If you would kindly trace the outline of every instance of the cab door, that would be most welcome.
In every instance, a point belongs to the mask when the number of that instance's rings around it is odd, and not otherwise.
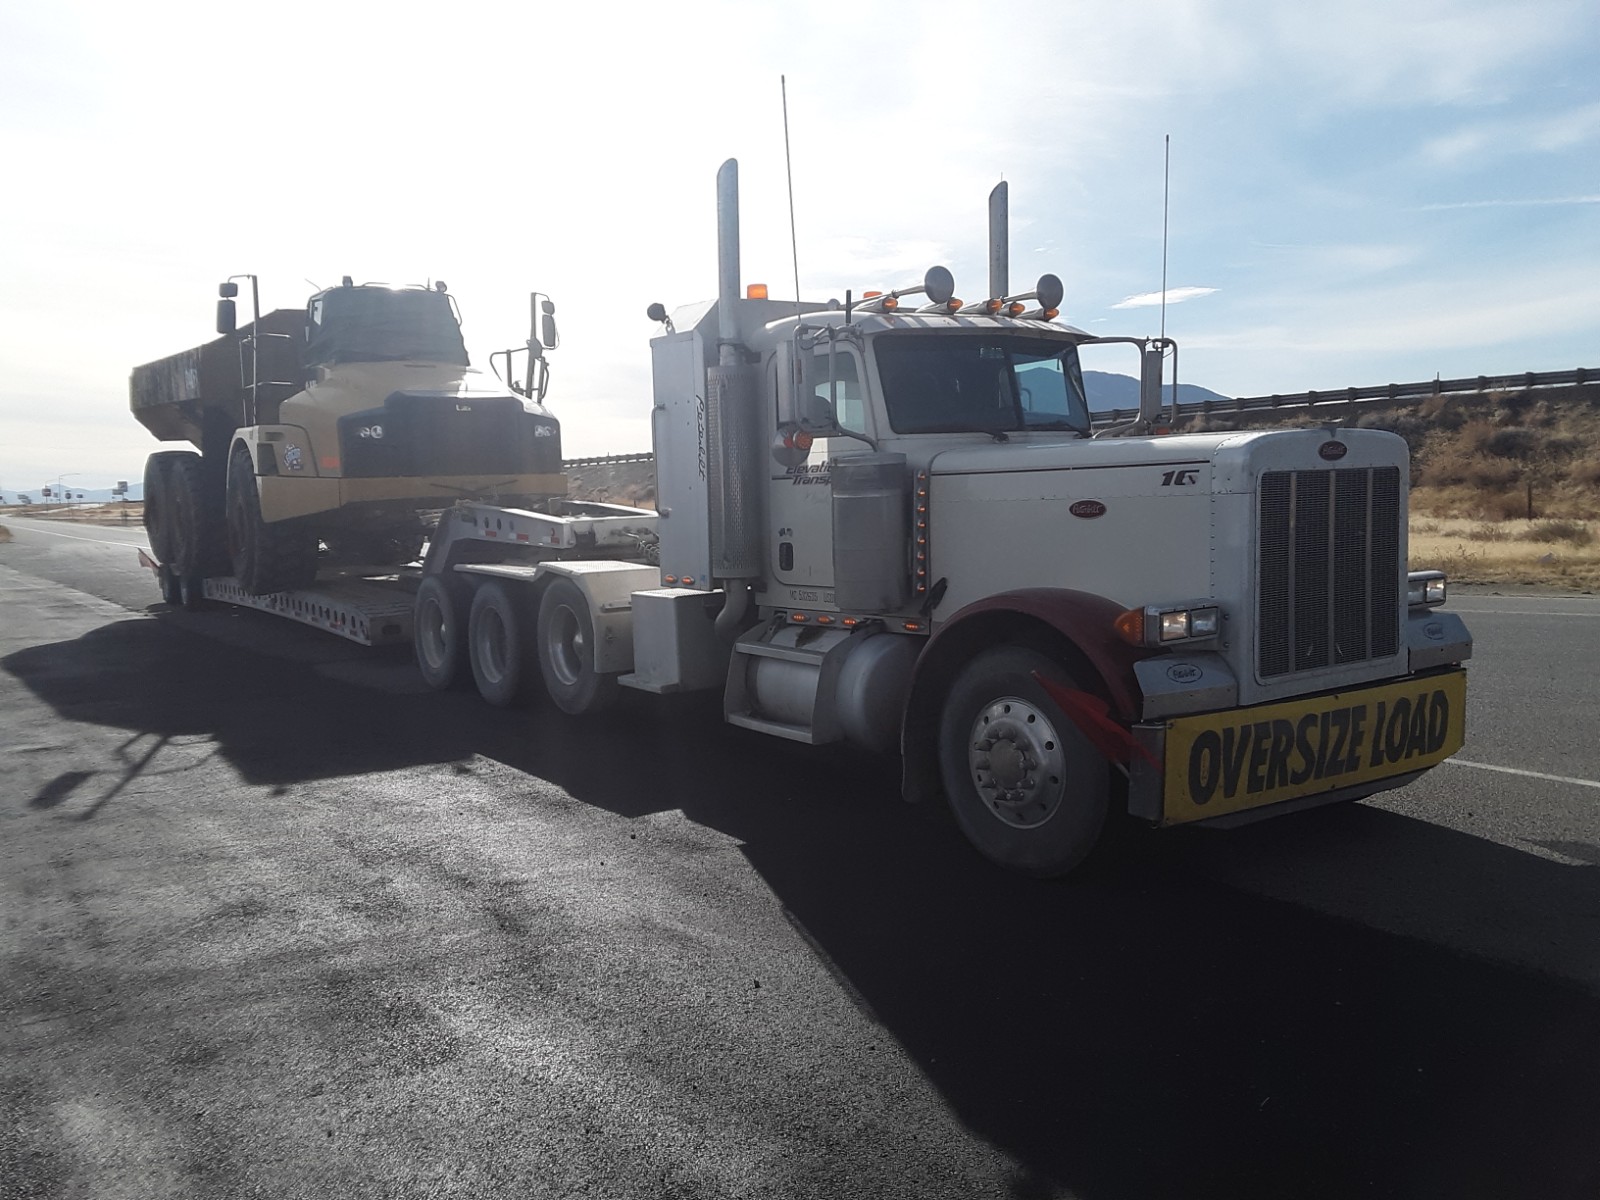
[[[805,461],[786,469],[771,461],[768,513],[771,526],[769,570],[776,585],[776,595],[768,598],[770,604],[833,605],[833,554],[831,469],[835,456],[865,450],[866,444],[852,437],[816,438]],[[863,383],[865,374],[860,352],[852,346],[840,343],[835,350],[837,417],[840,427],[874,436]],[[777,372],[783,369],[776,355],[771,365],[768,392],[773,405],[772,426],[777,429]],[[819,360],[818,369],[806,376],[822,381],[813,386],[816,394],[825,400],[829,396],[827,366]],[[816,351],[820,360],[827,359],[827,349]]]

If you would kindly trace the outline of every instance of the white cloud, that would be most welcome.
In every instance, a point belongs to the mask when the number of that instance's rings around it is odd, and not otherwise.
[[[1210,287],[1187,286],[1176,288],[1170,288],[1165,292],[1166,303],[1170,305],[1216,293],[1219,289]],[[1159,306],[1162,302],[1163,293],[1158,291],[1129,296],[1109,307],[1115,309],[1127,309]]]
[[[1600,204],[1600,194],[1579,196],[1542,198],[1492,199],[1422,205],[1419,211],[1441,211],[1484,208],[1533,207],[1555,207]]]

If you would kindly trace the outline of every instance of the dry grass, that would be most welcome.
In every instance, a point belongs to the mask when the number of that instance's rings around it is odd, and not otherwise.
[[[1460,517],[1413,519],[1410,537],[1410,568],[1444,570],[1454,582],[1531,584],[1591,591],[1600,586],[1600,551],[1591,522],[1573,520],[1547,521],[1510,520],[1492,523]]]

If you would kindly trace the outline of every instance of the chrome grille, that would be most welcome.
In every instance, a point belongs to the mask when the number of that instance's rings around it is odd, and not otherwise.
[[[1397,467],[1269,472],[1262,475],[1258,513],[1259,579],[1257,662],[1260,677],[1266,678],[1389,657],[1397,653],[1401,604],[1399,548],[1400,481]]]

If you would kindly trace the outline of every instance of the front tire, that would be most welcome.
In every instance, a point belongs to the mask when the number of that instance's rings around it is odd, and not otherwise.
[[[1001,646],[977,656],[957,676],[943,707],[940,732],[940,771],[951,812],[963,833],[986,858],[1008,869],[1038,877],[1063,876],[1084,860],[1099,840],[1109,808],[1110,765],[1033,677],[1035,672],[1071,689],[1084,690],[1061,666],[1039,652],[1020,646]]]
[[[312,530],[293,520],[268,523],[263,519],[253,461],[246,445],[236,445],[230,457],[227,484],[227,545],[232,571],[241,586],[253,596],[308,587],[314,582],[317,569],[318,539]]]
[[[478,691],[485,701],[498,707],[511,707],[523,699],[529,675],[524,635],[526,621],[517,597],[506,584],[492,579],[479,585],[471,605],[467,639],[471,669]]]
[[[550,582],[541,599],[537,628],[538,656],[547,691],[558,708],[571,715],[584,715],[606,708],[615,698],[618,687],[616,676],[597,672],[594,665],[595,633],[587,599],[577,585],[564,577]]]

